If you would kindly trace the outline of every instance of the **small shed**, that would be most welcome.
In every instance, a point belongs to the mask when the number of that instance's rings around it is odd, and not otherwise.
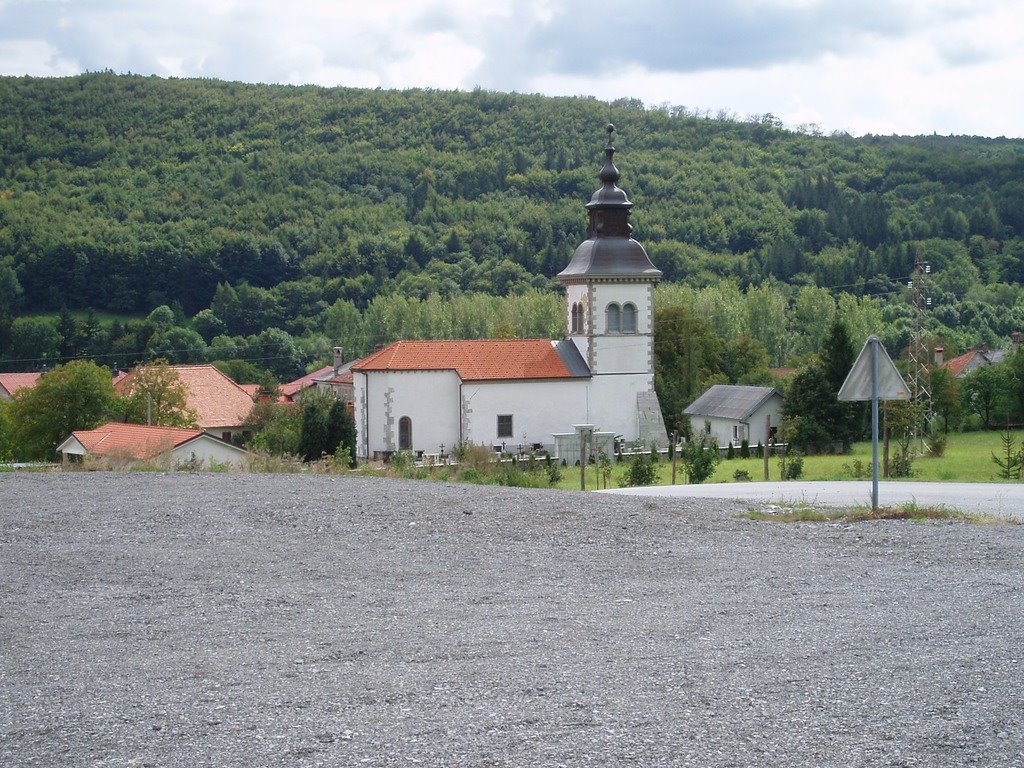
[[[767,417],[771,419],[772,431],[780,423],[783,397],[780,391],[773,387],[729,385],[714,385],[683,411],[684,415],[688,416],[694,433],[704,431],[713,435],[720,447],[732,443],[739,446],[745,438],[750,445],[767,444],[769,435],[767,431]]]

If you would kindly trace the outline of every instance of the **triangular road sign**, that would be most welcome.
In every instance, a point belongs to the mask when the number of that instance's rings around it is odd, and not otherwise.
[[[877,349],[877,396],[879,400],[908,400],[912,398],[909,388],[883,346],[874,335],[867,340],[838,393],[838,400],[843,401],[872,400],[872,345]]]

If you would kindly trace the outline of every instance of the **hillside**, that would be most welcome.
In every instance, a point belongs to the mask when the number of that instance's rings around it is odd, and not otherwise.
[[[197,330],[202,337],[255,335],[275,327],[296,336],[325,332],[326,310],[364,314],[378,296],[414,299],[523,295],[539,317],[529,332],[540,333],[553,322],[545,295],[585,232],[583,205],[595,187],[607,121],[616,123],[622,184],[636,204],[634,230],[668,280],[702,288],[730,279],[742,290],[769,280],[861,296],[891,296],[903,285],[919,252],[929,261],[934,332],[965,342],[972,337],[996,340],[1024,323],[1015,306],[1024,273],[1024,141],[957,137],[880,137],[818,136],[784,130],[771,115],[745,122],[711,119],[675,106],[645,110],[640,104],[484,92],[394,91],[262,85],[93,73],[64,79],[0,78],[0,316],[7,316],[7,358],[28,360],[11,348],[11,318],[64,308],[141,315],[165,304],[178,310],[178,324],[207,309]],[[355,333],[350,347],[361,350],[402,329]],[[518,319],[523,308],[502,311]],[[779,288],[790,303],[795,291]]]

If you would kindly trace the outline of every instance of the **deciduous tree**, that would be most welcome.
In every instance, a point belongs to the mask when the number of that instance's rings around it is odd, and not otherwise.
[[[113,415],[115,395],[110,371],[89,361],[79,360],[58,366],[43,375],[34,387],[22,389],[15,393],[10,415],[16,439],[15,452],[19,458],[31,460],[54,460],[57,445],[69,436],[74,430],[95,428]]]
[[[124,393],[125,413],[127,420],[134,423],[179,427],[196,427],[197,413],[188,406],[188,390],[176,371],[163,359],[138,367],[131,373],[123,388]]]

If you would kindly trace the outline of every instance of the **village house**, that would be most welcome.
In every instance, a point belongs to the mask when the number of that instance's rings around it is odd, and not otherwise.
[[[665,447],[668,441],[654,386],[653,355],[653,289],[662,274],[651,262],[642,245],[631,237],[630,212],[633,205],[616,183],[621,176],[614,164],[611,125],[605,161],[599,175],[602,185],[585,206],[590,214],[586,240],[579,245],[567,267],[556,277],[566,288],[566,339],[398,341],[352,365],[358,457],[384,458],[401,449],[426,454],[446,453],[458,444],[483,444],[497,451],[543,450],[571,460],[579,443],[578,429],[593,429],[597,446],[610,450],[615,437]]]
[[[214,464],[242,466],[248,457],[247,452],[201,430],[111,422],[90,430],[76,430],[56,448],[64,462],[81,461],[85,456],[105,458],[130,464],[158,460],[164,461],[172,468],[184,465],[207,469]]]
[[[293,402],[297,399],[301,392],[312,389],[323,392],[328,392],[352,406],[354,399],[353,375],[351,369],[355,361],[343,362],[343,347],[335,346],[332,351],[332,364],[321,368],[295,380],[280,386],[280,401],[285,402]]]
[[[170,366],[187,390],[186,406],[194,411],[198,428],[228,442],[239,441],[248,436],[245,424],[254,406],[254,389],[246,390],[211,364],[197,365],[178,365]],[[135,373],[131,372],[115,385],[115,390],[122,395]]]
[[[30,372],[28,373],[0,373],[0,400],[12,400],[14,395],[19,389],[34,387],[42,375],[42,372]]]
[[[713,436],[720,447],[729,445],[740,446],[745,439],[749,445],[766,444],[780,422],[783,399],[781,392],[773,387],[726,385],[713,385],[682,412],[689,417],[693,433],[706,432]]]
[[[1011,336],[1012,340],[1012,350],[991,350],[986,343],[978,348],[971,348],[965,353],[949,360],[944,360],[944,349],[938,346],[934,351],[934,362],[936,366],[946,369],[957,379],[962,378],[982,367],[1002,362],[1024,343],[1024,334],[1016,330]]]

